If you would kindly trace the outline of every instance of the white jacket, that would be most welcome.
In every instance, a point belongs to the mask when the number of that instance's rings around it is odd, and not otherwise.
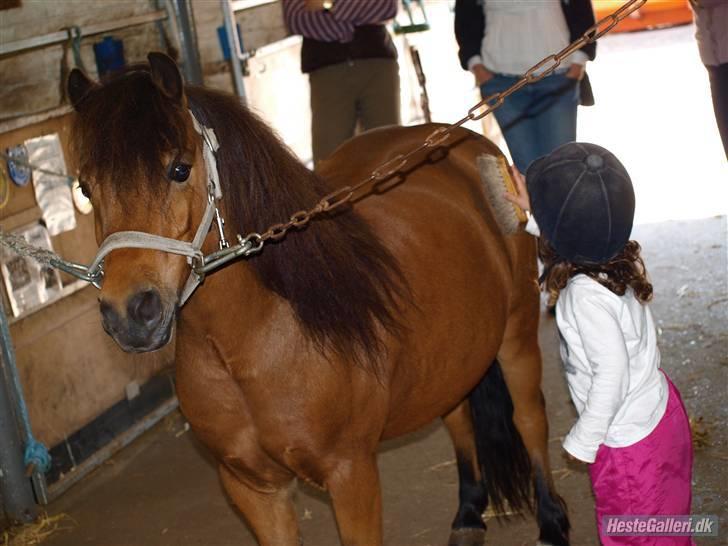
[[[664,415],[668,397],[668,388],[665,376],[659,371],[660,355],[657,347],[655,326],[648,306],[639,302],[630,288],[620,297],[586,275],[577,275],[570,280],[559,296],[556,307],[556,319],[561,338],[561,352],[571,397],[580,417],[563,441],[563,449],[584,462],[594,462],[598,448],[602,444],[612,447],[624,447],[635,443],[649,435]]]

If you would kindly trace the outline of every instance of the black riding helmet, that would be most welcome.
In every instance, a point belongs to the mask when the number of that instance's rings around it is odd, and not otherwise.
[[[629,239],[633,223],[635,199],[630,177],[621,162],[609,151],[595,144],[572,142],[559,147],[551,153],[532,162],[526,171],[526,182],[532,210],[541,232],[560,257],[571,262],[585,265],[606,263],[621,251]]]

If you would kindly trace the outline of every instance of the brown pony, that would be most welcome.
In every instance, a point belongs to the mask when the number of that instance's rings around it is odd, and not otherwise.
[[[567,545],[569,524],[563,502],[554,490],[547,455],[547,423],[541,391],[541,358],[537,340],[539,309],[535,240],[524,233],[504,237],[494,219],[475,161],[480,154],[500,154],[496,145],[463,128],[345,211],[324,215],[253,257],[238,260],[208,276],[182,308],[178,298],[191,269],[184,257],[154,250],[122,248],[107,255],[100,304],[104,328],[125,351],[153,351],[168,342],[176,326],[176,386],[181,408],[197,436],[217,457],[222,484],[263,545],[298,545],[300,540],[291,487],[296,476],[329,492],[343,544],[374,546],[382,543],[381,499],[376,452],[381,440],[409,433],[442,416],[455,446],[460,484],[460,501],[449,544],[483,545],[486,528],[481,517],[490,498],[496,508],[535,508],[542,543]],[[149,64],[131,69],[100,86],[77,70],[69,76],[69,95],[77,112],[73,135],[84,188],[93,201],[98,242],[118,231],[135,230],[191,241],[207,203],[205,163],[188,108],[201,123],[214,129],[221,146],[216,154],[223,194],[220,206],[229,239],[282,221],[336,188],[366,178],[377,165],[420,144],[435,126],[395,127],[369,132],[346,143],[314,173],[306,169],[263,123],[233,97],[184,84],[174,61],[161,54],[149,54]],[[215,251],[218,239],[214,229],[205,238],[204,252]]]

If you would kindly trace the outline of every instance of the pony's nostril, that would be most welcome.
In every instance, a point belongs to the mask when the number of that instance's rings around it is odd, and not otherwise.
[[[162,302],[159,293],[155,290],[147,290],[138,293],[131,297],[128,303],[128,315],[130,319],[138,323],[147,327],[153,327],[162,317]]]
[[[112,305],[105,301],[99,299],[100,303],[100,310],[103,320],[103,324],[108,328],[114,329],[118,324],[121,318]]]

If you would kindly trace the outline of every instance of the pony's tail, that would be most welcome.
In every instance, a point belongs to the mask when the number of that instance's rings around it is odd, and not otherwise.
[[[508,509],[514,512],[518,512],[525,508],[532,510],[531,462],[520,435],[513,422],[513,403],[503,377],[500,365],[496,359],[469,397],[478,459],[488,495],[497,514],[505,514]]]

